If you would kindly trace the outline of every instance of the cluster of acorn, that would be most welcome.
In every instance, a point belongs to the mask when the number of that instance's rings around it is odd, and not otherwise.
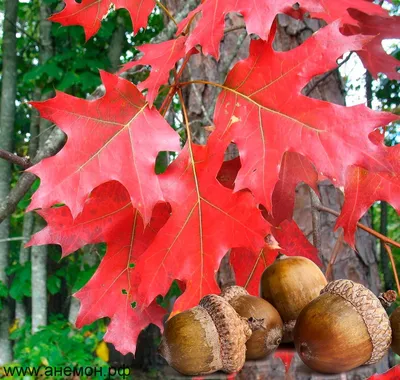
[[[303,362],[313,370],[326,373],[338,373],[350,370],[364,364],[376,363],[385,355],[391,343],[395,352],[400,353],[400,308],[393,313],[390,321],[382,304],[393,302],[396,297],[395,292],[390,291],[378,297],[362,285],[348,280],[338,280],[328,283],[320,269],[311,261],[303,257],[280,255],[274,263],[265,269],[261,281],[261,298],[249,295],[244,288],[237,286],[226,287],[220,295],[207,295],[200,301],[199,306],[175,315],[167,321],[159,350],[161,354],[173,368],[185,375],[200,375],[207,374],[220,370],[230,373],[239,371],[243,366],[246,359],[253,360],[264,358],[275,350],[281,342],[294,342],[296,350]]]

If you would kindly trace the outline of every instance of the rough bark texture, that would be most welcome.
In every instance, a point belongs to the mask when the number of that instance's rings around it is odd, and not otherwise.
[[[18,0],[6,0],[5,5],[3,31],[3,44],[2,49],[3,63],[2,82],[1,105],[0,128],[0,148],[9,151],[13,151],[13,138],[15,118],[16,82],[17,78],[16,45],[16,28],[18,5]],[[8,330],[10,323],[10,315],[11,311],[7,299],[2,299],[3,306],[0,312],[0,365],[12,361],[12,350]],[[9,245],[8,241],[10,229],[10,219],[6,218],[0,225],[0,282],[8,286],[8,279],[5,270],[8,265]],[[5,199],[10,190],[11,174],[11,164],[4,160],[0,160],[0,200]]]
[[[118,16],[116,21],[117,25],[112,36],[109,47],[108,52],[108,58],[110,62],[110,72],[115,72],[119,69],[120,65],[120,59],[123,49],[125,37],[125,27],[123,23],[123,19]]]
[[[352,250],[347,244],[343,243],[339,252],[337,260],[333,266],[332,279],[337,279],[346,278],[364,284],[376,294],[380,291],[381,287],[376,256],[375,239],[370,235],[364,231],[358,229],[356,236],[356,245],[357,253]],[[308,190],[308,186],[302,185],[298,187],[296,201],[294,218],[311,242],[312,236],[312,223],[310,218],[311,208],[310,200]],[[320,255],[325,268],[329,262],[334,246],[338,237],[339,233],[333,231],[336,221],[336,217],[326,213],[321,213],[321,240],[322,242]],[[321,200],[324,205],[333,209],[339,212],[343,201],[343,194],[327,181],[320,184],[319,188],[321,195]],[[368,214],[360,220],[363,224],[370,225],[370,218]]]

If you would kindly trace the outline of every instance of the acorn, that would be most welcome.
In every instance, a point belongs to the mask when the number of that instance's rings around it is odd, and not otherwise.
[[[392,332],[392,340],[391,347],[394,352],[398,355],[400,355],[400,307],[397,307],[393,312],[390,317],[390,320]]]
[[[223,298],[217,295],[207,295],[200,302],[198,306],[178,314],[167,321],[161,342],[159,352],[174,369],[185,375],[204,375],[220,370],[229,373],[237,372],[242,368],[245,362],[246,342],[252,334],[251,323],[240,317],[229,303]]]
[[[226,299],[240,316],[248,319],[259,320],[261,324],[261,328],[257,329],[246,343],[246,359],[251,360],[257,360],[265,357],[277,349],[282,339],[283,331],[283,322],[277,310],[268,302],[261,298],[250,295],[243,287],[237,286],[230,286],[222,290],[221,296]]]
[[[338,373],[348,371],[361,365],[376,363],[384,356],[390,345],[392,333],[388,316],[380,301],[372,292],[362,285],[349,280],[337,280],[330,283],[321,291],[321,295],[305,307],[298,316],[294,331],[294,339],[296,350],[304,363],[313,370],[325,373]]]
[[[307,258],[299,256],[288,256],[280,254],[274,262],[264,270],[261,280],[261,296],[275,307],[279,313],[284,323],[284,329],[283,342],[293,342],[293,329],[297,318],[302,309],[311,301],[319,296],[321,290],[327,283],[325,276],[316,264]]]

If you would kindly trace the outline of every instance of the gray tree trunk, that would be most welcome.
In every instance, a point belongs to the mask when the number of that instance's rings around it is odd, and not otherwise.
[[[110,63],[110,72],[117,72],[120,67],[120,59],[123,49],[125,38],[125,34],[126,30],[124,25],[123,20],[120,16],[117,16],[116,22],[117,26],[113,33],[108,51],[108,56]]]
[[[24,214],[23,228],[22,235],[23,239],[21,243],[20,251],[19,256],[19,261],[21,265],[25,265],[29,260],[31,248],[25,248],[25,244],[29,241],[32,235],[34,226],[34,212]],[[30,133],[30,138],[28,155],[31,158],[35,156],[38,148],[38,144],[39,124],[40,120],[39,115],[37,110],[33,108],[31,112]],[[26,321],[26,309],[23,300],[16,302],[15,318],[21,327]],[[39,100],[40,96],[40,90],[36,89],[32,99]]]
[[[0,148],[4,149],[12,152],[13,146],[15,115],[16,85],[17,75],[16,48],[16,28],[18,5],[18,0],[6,0],[5,5],[3,31],[3,44],[2,48],[3,62],[1,103],[0,130]],[[12,349],[8,331],[11,318],[11,311],[7,300],[3,300],[3,307],[0,311],[0,365],[12,361]],[[0,282],[8,286],[8,279],[5,270],[8,265],[9,249],[9,242],[3,240],[9,239],[10,225],[10,219],[8,218],[0,224]],[[11,174],[11,166],[8,162],[0,160],[0,199],[5,199],[10,190]]]
[[[31,251],[32,279],[32,333],[37,332],[40,326],[45,326],[47,323],[47,267],[48,246],[34,246]],[[51,35],[51,22],[47,20],[51,14],[50,8],[46,5],[44,1],[40,1],[40,51],[39,58],[40,64],[43,64],[54,55]],[[39,148],[42,148],[50,135],[51,131],[51,124],[48,120],[40,119],[40,129]],[[41,218],[35,217],[35,232],[39,231],[44,228],[45,224]],[[46,100],[53,96],[52,92],[44,94],[42,92],[41,100]]]
[[[98,262],[99,255],[95,245],[88,245],[82,248],[83,253],[81,269],[82,272],[86,263],[91,267],[94,267]],[[75,324],[78,314],[80,306],[79,300],[71,295],[71,299],[68,316],[69,323]]]

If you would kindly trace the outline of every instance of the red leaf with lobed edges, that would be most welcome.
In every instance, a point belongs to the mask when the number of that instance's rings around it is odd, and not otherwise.
[[[321,262],[318,256],[318,251],[307,239],[294,221],[285,220],[279,227],[272,228],[271,232],[280,248],[278,249],[276,245],[266,244],[258,251],[254,251],[243,248],[235,248],[231,250],[230,259],[231,264],[234,270],[237,284],[246,288],[249,293],[258,296],[259,294],[259,286],[261,277],[266,267],[272,264],[276,258],[279,252],[281,252],[288,256],[302,256],[310,259],[320,266]]]
[[[81,4],[73,0],[64,0],[65,8],[60,12],[50,17],[51,21],[59,23],[64,26],[78,25],[83,27],[85,32],[86,40],[88,40],[97,33],[100,28],[102,20],[106,17],[112,5],[117,9],[124,8],[128,10],[132,21],[134,33],[138,32],[140,28],[144,28],[147,26],[148,18],[156,3],[155,0],[82,0]]]
[[[38,190],[33,196],[29,211],[38,208],[46,208],[58,203],[67,204],[74,218],[78,215],[88,194],[97,186],[111,180],[117,180],[128,189],[133,204],[148,222],[155,204],[164,199],[155,170],[155,161],[159,151],[180,151],[179,135],[168,124],[155,108],[150,109],[143,96],[133,84],[117,76],[101,71],[101,76],[107,93],[101,98],[91,102],[58,92],[55,98],[42,102],[31,102],[40,112],[41,116],[53,122],[67,134],[68,139],[63,149],[56,155],[42,161],[28,170],[41,178],[41,184]]]
[[[263,218],[250,192],[233,193],[218,182],[216,178],[218,170],[222,163],[225,149],[231,139],[219,139],[213,133],[206,146],[195,145],[189,142],[179,156],[160,177],[166,201],[170,203],[172,210],[172,215],[138,263],[137,268],[141,275],[142,282],[139,288],[139,301],[147,305],[159,294],[164,295],[168,290],[172,281],[178,279],[186,284],[186,290],[178,299],[174,307],[174,312],[185,310],[197,304],[204,295],[219,292],[215,276],[224,255],[231,247],[245,247],[256,251],[264,245],[264,237],[269,233],[269,225]]]
[[[291,0],[263,0],[259,1],[233,0],[220,1],[216,0],[207,0],[192,11],[189,14],[179,25],[177,33],[181,33],[188,25],[190,21],[196,14],[201,13],[201,17],[194,29],[189,35],[186,46],[186,51],[188,51],[197,45],[201,45],[203,54],[214,56],[217,60],[219,57],[219,46],[224,34],[225,17],[228,13],[235,12],[242,14],[246,24],[246,28],[249,34],[252,33],[256,34],[263,39],[267,39],[274,19],[278,13],[289,13],[293,10],[292,5],[295,3]],[[210,34],[210,27],[212,31]]]
[[[390,203],[400,214],[400,144],[393,147],[385,147],[383,141],[383,135],[377,131],[370,136],[372,141],[386,150],[391,170],[382,172],[370,170],[355,166],[350,167],[347,172],[345,188],[345,198],[341,213],[336,224],[336,228],[340,227],[344,227],[344,236],[347,242],[354,248],[355,242],[355,234],[358,221],[367,211],[372,204],[380,199]]]
[[[318,172],[340,185],[344,183],[344,178],[347,168],[355,164],[382,170],[387,167],[383,150],[368,139],[368,134],[378,127],[399,118],[392,114],[374,111],[364,106],[346,107],[315,99],[302,95],[301,91],[312,78],[336,67],[336,59],[347,51],[360,49],[369,39],[362,36],[344,37],[339,30],[340,23],[336,22],[325,27],[300,46],[287,52],[275,52],[272,47],[273,34],[268,42],[259,40],[251,42],[249,58],[239,62],[230,72],[217,101],[215,116],[216,134],[222,134],[233,118],[238,119],[232,126],[233,141],[237,144],[242,165],[235,183],[235,190],[247,188],[251,190],[257,201],[271,210],[272,193],[279,178],[280,163],[285,152],[292,151],[301,154],[310,160]]]
[[[301,17],[304,13],[308,13],[312,17],[321,18],[330,23],[338,19],[349,24],[356,23],[348,13],[348,8],[357,8],[369,14],[387,15],[387,12],[377,5],[365,0],[338,0],[334,1],[328,0],[305,0],[297,2],[300,6],[300,10],[295,10],[294,6],[297,1],[279,0],[263,0],[259,1],[237,0],[229,0],[225,1],[213,0],[207,0],[192,11],[189,14],[179,25],[177,34],[179,34],[183,32],[190,22],[197,14],[201,14],[196,26],[189,36],[186,45],[186,52],[198,45],[202,46],[202,50],[204,54],[214,56],[217,60],[219,57],[219,46],[224,34],[225,16],[229,13],[234,12],[242,14],[246,25],[247,32],[250,34],[254,33],[264,40],[268,40],[269,34],[274,20],[277,14],[284,13],[296,17]],[[212,27],[212,33],[210,33],[210,24]]]
[[[107,243],[107,252],[96,272],[87,284],[74,295],[81,301],[81,306],[76,323],[78,328],[91,323],[100,318],[107,317],[112,318],[104,339],[114,345],[121,353],[135,352],[137,338],[142,329],[151,323],[163,328],[163,318],[165,314],[165,310],[158,306],[154,300],[147,308],[137,303],[137,288],[140,281],[138,272],[135,268],[135,263],[149,245],[168,218],[170,213],[169,208],[166,204],[160,204],[156,206],[149,225],[145,228],[143,221],[138,212],[132,206],[129,195],[124,187],[117,182],[113,181],[102,185],[95,189],[85,203],[82,213],[74,221],[69,209],[65,206],[57,208],[44,209],[38,212],[48,223],[47,227],[33,236],[28,245],[60,244],[64,257],[85,245],[103,242]]]
[[[120,73],[128,70],[138,65],[151,65],[152,68],[149,77],[138,85],[139,90],[148,89],[147,100],[151,107],[158,94],[158,91],[162,84],[168,83],[169,74],[176,63],[186,55],[184,47],[186,41],[186,37],[178,37],[178,39],[166,41],[158,44],[147,44],[137,47],[138,50],[144,54],[144,56],[138,60],[130,62],[124,65],[120,71]]]
[[[400,61],[386,52],[382,46],[382,41],[386,39],[400,38],[400,16],[394,16],[388,17],[366,14],[355,9],[350,9],[349,12],[352,18],[358,22],[358,28],[348,27],[344,29],[345,33],[360,33],[364,35],[375,36],[362,50],[356,51],[364,65],[376,79],[379,73],[384,73],[389,79],[400,80],[400,74],[397,69],[400,68]]]
[[[328,23],[332,23],[340,18],[343,24],[357,24],[356,20],[352,16],[349,9],[357,9],[369,15],[374,15],[387,16],[388,12],[380,6],[368,0],[339,0],[335,1],[327,0],[301,0],[299,2],[302,8],[309,11],[310,17],[322,19]],[[318,3],[321,9],[321,10],[316,9]]]

